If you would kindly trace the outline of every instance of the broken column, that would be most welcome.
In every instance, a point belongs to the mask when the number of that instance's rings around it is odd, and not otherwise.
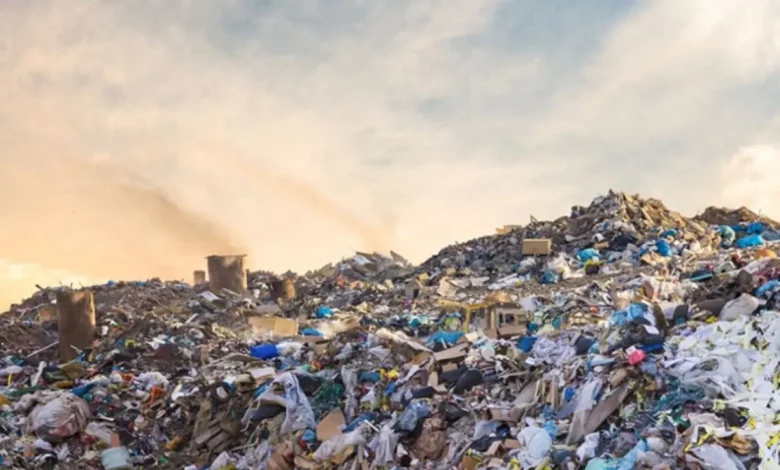
[[[271,283],[270,288],[271,298],[274,300],[292,300],[296,295],[295,291],[295,287],[291,279],[287,278],[276,280]]]
[[[94,301],[92,293],[88,291],[80,291],[76,292],[61,292],[57,294],[58,327],[59,335],[59,352],[61,361],[65,362],[77,358],[79,353],[73,347],[82,350],[92,348],[95,332],[95,316]]]
[[[198,285],[206,283],[206,272],[203,270],[196,270],[193,272],[194,284],[192,285]]]
[[[245,292],[247,287],[247,282],[246,273],[243,266],[244,259],[247,255],[238,255],[222,256],[212,255],[207,258],[208,275],[210,288],[212,291],[217,292],[223,288],[241,294]]]

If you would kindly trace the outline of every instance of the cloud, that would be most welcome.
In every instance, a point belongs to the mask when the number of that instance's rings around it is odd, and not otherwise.
[[[359,249],[395,249],[418,262],[450,242],[489,232],[495,225],[526,222],[529,214],[551,218],[611,187],[663,197],[669,205],[691,213],[706,204],[745,197],[724,194],[721,169],[740,148],[768,142],[778,121],[778,7],[771,1],[617,2],[581,9],[554,0],[541,5],[494,0],[361,2],[207,1],[66,2],[13,2],[3,5],[0,75],[0,186],[10,195],[0,202],[4,230],[0,232],[0,257],[96,278],[160,276],[186,278],[213,251],[246,251],[253,267],[306,270]]]
[[[775,219],[780,219],[780,176],[777,171],[771,171],[780,165],[780,146],[764,145],[754,145],[739,149],[724,167],[722,177],[725,182],[723,192],[723,201],[730,206],[746,206],[758,212],[766,214]]]

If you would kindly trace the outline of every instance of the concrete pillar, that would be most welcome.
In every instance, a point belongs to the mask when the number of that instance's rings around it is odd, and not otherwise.
[[[240,255],[222,256],[212,255],[207,258],[208,273],[210,289],[215,292],[225,288],[237,293],[242,294],[246,292],[247,284],[246,273],[243,266],[244,259],[246,255]]]
[[[206,282],[206,271],[202,270],[196,270],[193,272],[194,284],[192,285],[196,285],[205,284]]]
[[[271,296],[273,300],[291,300],[296,297],[295,287],[291,279],[281,279],[272,282],[270,286],[270,290]]]
[[[57,294],[59,346],[60,361],[66,362],[76,358],[78,354],[71,346],[81,349],[88,349],[92,347],[95,334],[95,312],[93,294],[88,291],[80,291],[76,292],[61,292]]]

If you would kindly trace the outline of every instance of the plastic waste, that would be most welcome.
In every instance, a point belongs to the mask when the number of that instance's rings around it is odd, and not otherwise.
[[[84,430],[91,415],[90,408],[84,400],[70,393],[63,393],[56,398],[34,409],[28,418],[28,426],[29,430],[48,442],[57,442],[74,435]]]
[[[596,459],[591,459],[585,468],[585,470],[616,470],[617,468],[614,461],[610,459],[604,458],[598,458]]]
[[[123,447],[113,447],[103,451],[101,454],[101,462],[105,470],[129,470],[133,468],[129,461],[130,456],[127,450]]]
[[[579,251],[577,256],[579,261],[583,263],[594,259],[599,260],[600,256],[598,251],[592,248],[588,248]]]
[[[628,361],[630,365],[635,366],[641,363],[646,358],[646,354],[642,349],[637,349],[632,351],[628,357]]]
[[[418,400],[413,400],[404,410],[396,426],[397,429],[409,432],[414,431],[420,421],[421,420],[430,416],[430,408],[426,402]]]
[[[251,347],[250,352],[250,356],[261,359],[271,359],[279,356],[279,352],[275,344],[262,344]]]
[[[748,225],[746,230],[748,234],[758,235],[762,234],[765,230],[767,226],[764,223],[760,222],[753,222]]]
[[[722,225],[719,229],[719,233],[721,237],[722,241],[722,245],[725,247],[731,246],[736,237],[735,231],[730,227],[726,225]]]
[[[318,330],[313,328],[303,328],[305,329],[301,330],[301,334],[304,336],[315,336],[320,337],[324,336],[324,334]]]
[[[277,377],[274,382],[282,384],[285,390],[286,412],[286,416],[280,431],[282,435],[297,431],[315,427],[316,423],[314,413],[308,400],[300,386],[297,377],[291,373],[284,373]]]
[[[543,284],[554,284],[560,281],[560,276],[550,271],[546,271],[542,277],[541,282]]]
[[[390,422],[382,426],[378,435],[372,441],[368,446],[375,452],[375,458],[371,468],[380,467],[390,467],[394,462],[396,448],[400,439],[400,434],[393,431],[395,420],[391,420]]]
[[[740,317],[749,315],[757,309],[760,304],[758,299],[748,294],[742,294],[741,296],[727,303],[720,312],[719,319],[725,321],[733,321]]]
[[[465,334],[460,331],[450,331],[438,330],[432,335],[431,335],[426,343],[429,345],[432,345],[437,343],[441,343],[445,345],[454,345]]]
[[[705,444],[692,450],[692,453],[697,457],[707,463],[709,469],[716,470],[741,470],[732,459],[732,455],[725,449],[721,446],[716,444]]]
[[[84,432],[88,435],[96,438],[107,444],[111,444],[112,437],[114,433],[107,425],[102,423],[93,421],[89,423]]]
[[[523,352],[528,353],[532,350],[537,338],[533,336],[526,336],[520,339],[518,344],[518,348],[522,350]]]
[[[584,442],[578,447],[576,453],[581,463],[583,463],[587,460],[592,459],[595,455],[599,442],[599,433],[592,433],[585,436]]]
[[[316,317],[319,319],[328,318],[332,318],[334,314],[333,310],[330,307],[326,306],[321,306],[317,309],[316,313]]]
[[[751,236],[744,237],[736,241],[736,246],[743,249],[748,248],[763,246],[765,243],[764,239],[759,235],[749,235]]]
[[[346,419],[351,421],[356,415],[359,404],[357,397],[356,387],[358,386],[358,377],[357,372],[353,369],[342,367],[341,370],[341,376],[345,389],[345,395],[346,399],[345,404],[345,413]]]
[[[141,374],[133,379],[133,384],[137,385],[144,389],[144,390],[148,391],[155,387],[167,388],[169,381],[164,375],[159,372],[147,372]]]
[[[777,287],[780,286],[780,280],[774,279],[763,284],[757,289],[756,293],[756,297],[762,297],[766,294],[772,291]]]
[[[340,454],[349,447],[355,447],[366,444],[364,430],[367,425],[363,423],[354,431],[336,436],[322,443],[313,455],[314,459],[320,462],[329,460],[335,456]]]
[[[672,256],[672,247],[666,240],[660,239],[656,241],[656,249],[659,255],[666,257]]]
[[[522,447],[517,454],[517,458],[522,468],[534,468],[538,466],[550,452],[553,442],[548,433],[542,428],[530,426],[523,429],[518,436],[518,440]]]
[[[571,269],[566,259],[563,255],[561,255],[549,261],[547,265],[547,271],[548,271],[565,279],[571,274]]]

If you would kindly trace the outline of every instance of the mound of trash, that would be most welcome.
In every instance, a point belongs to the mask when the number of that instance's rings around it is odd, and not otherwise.
[[[44,288],[0,317],[0,467],[16,468],[339,469],[664,469],[681,468],[726,469],[774,468],[780,465],[780,314],[780,237],[774,223],[740,210],[740,217],[716,217],[713,210],[691,220],[667,209],[660,201],[612,192],[554,221],[507,227],[502,233],[447,247],[418,267],[399,256],[361,253],[307,274],[250,271],[239,291],[219,286],[218,277],[200,278],[197,285],[161,281],[115,282],[84,288]]]

